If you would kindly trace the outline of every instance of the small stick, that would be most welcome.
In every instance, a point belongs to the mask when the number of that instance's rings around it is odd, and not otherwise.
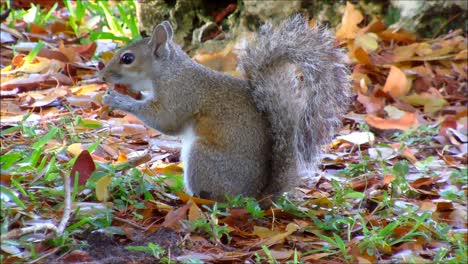
[[[62,235],[68,221],[69,221],[71,212],[71,192],[70,181],[70,177],[67,173],[63,173],[64,183],[64,209],[62,218],[60,223],[58,227],[57,228],[57,235],[60,236]]]
[[[9,239],[22,236],[23,235],[30,233],[34,233],[43,230],[51,230],[57,233],[57,228],[54,224],[48,223],[44,223],[42,224],[38,224],[33,226],[16,229],[13,230],[1,235],[0,238],[2,240]]]

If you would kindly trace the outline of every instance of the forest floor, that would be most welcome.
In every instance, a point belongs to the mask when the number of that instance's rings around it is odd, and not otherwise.
[[[467,34],[462,29],[430,39],[421,39],[412,32],[391,29],[378,18],[363,26],[361,12],[348,3],[341,25],[336,30],[337,45],[347,49],[352,75],[354,97],[347,114],[342,117],[343,126],[324,151],[316,178],[296,190],[300,200],[280,199],[270,208],[262,210],[254,199],[233,197],[227,204],[188,196],[183,192],[182,165],[179,160],[181,144],[177,138],[165,136],[122,111],[110,111],[101,101],[107,85],[97,82],[96,73],[126,39],[116,33],[137,34],[131,6],[128,11],[120,10],[120,15],[127,26],[121,26],[109,12],[110,6],[88,4],[89,6],[71,6],[32,11],[16,11],[1,26],[1,161],[1,263],[75,263],[83,262],[106,263],[201,263],[205,262],[290,263],[467,263],[467,88]],[[232,46],[222,51],[194,56],[201,63],[209,66],[235,63]],[[104,18],[114,37],[114,41],[102,40],[107,36],[93,17]],[[81,28],[77,26],[84,16],[89,23]]]

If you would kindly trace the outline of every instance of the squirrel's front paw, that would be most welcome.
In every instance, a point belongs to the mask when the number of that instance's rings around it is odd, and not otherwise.
[[[116,108],[116,104],[115,100],[119,95],[117,92],[112,89],[108,88],[104,94],[102,100],[103,103],[109,105],[110,109],[114,109]]]
[[[131,97],[127,95],[122,94],[118,92],[113,89],[107,89],[103,96],[102,101],[105,104],[109,105],[109,109],[112,110],[117,109],[132,113],[136,111],[136,109],[138,109],[139,102]]]

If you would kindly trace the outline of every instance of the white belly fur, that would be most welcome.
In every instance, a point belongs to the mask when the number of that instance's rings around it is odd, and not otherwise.
[[[189,188],[188,179],[188,175],[187,177],[189,162],[189,157],[191,150],[192,147],[196,139],[196,136],[193,129],[193,126],[188,126],[185,130],[180,136],[182,140],[182,142],[181,161],[183,162],[184,170],[184,185],[188,194],[193,196],[193,191]]]

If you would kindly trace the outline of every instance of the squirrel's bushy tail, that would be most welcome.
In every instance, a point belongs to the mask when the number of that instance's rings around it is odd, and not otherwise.
[[[349,81],[344,52],[334,46],[334,38],[331,32],[322,27],[309,28],[307,21],[302,15],[296,15],[283,22],[277,27],[267,24],[261,27],[258,34],[248,45],[239,60],[239,66],[245,77],[250,82],[253,96],[260,110],[264,111],[268,116],[274,141],[272,157],[272,177],[266,191],[277,195],[294,187],[298,182],[301,176],[311,176],[314,171],[316,161],[320,153],[321,146],[329,141],[339,123],[339,116],[345,112],[348,99]]]

